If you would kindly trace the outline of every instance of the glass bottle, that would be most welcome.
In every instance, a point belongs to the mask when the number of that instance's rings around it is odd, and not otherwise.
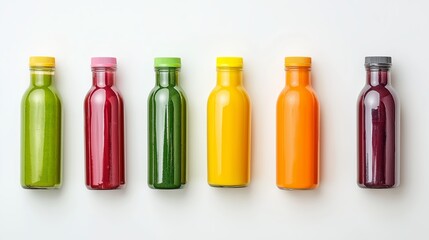
[[[124,129],[124,109],[122,97],[115,85],[116,79],[116,70],[117,62],[116,58],[108,57],[96,57],[91,59],[92,77],[93,84],[86,97],[84,103],[84,109],[85,121],[86,185],[88,189],[102,190],[115,189],[119,188],[125,184]]]
[[[391,65],[391,57],[365,57],[365,63],[367,82],[360,94],[358,102],[358,185],[363,188],[391,188],[399,185],[399,166],[400,148],[399,141],[400,111],[399,100],[391,84],[391,75],[390,71]]]
[[[62,163],[62,121],[61,102],[58,93],[52,84],[54,80],[55,70],[55,58],[51,57],[30,57],[30,72],[31,80],[30,85],[24,95],[22,100],[21,125],[21,184],[23,188],[39,189],[58,188],[61,186]]]
[[[242,84],[243,80],[242,68],[244,60],[240,57],[219,57],[217,60],[217,84],[211,93],[208,99],[207,111],[208,163],[208,182],[210,186],[217,187],[244,187],[248,185],[250,181],[251,137],[251,106],[249,97]]]
[[[316,94],[311,86],[311,57],[285,57],[286,77],[286,86],[281,93],[277,102],[277,186],[281,189],[313,189],[318,187],[319,183],[319,144],[320,140],[319,119],[319,103]]]
[[[186,182],[187,135],[187,114],[185,93],[179,85],[179,73],[181,66],[181,58],[155,58],[154,62],[156,77],[156,84],[149,95],[148,104],[148,186],[154,189],[177,189],[182,187]]]

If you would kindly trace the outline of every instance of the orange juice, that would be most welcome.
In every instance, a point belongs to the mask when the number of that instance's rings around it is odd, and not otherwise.
[[[282,189],[312,189],[318,187],[319,181],[319,105],[317,97],[311,86],[311,58],[307,57],[285,57],[286,77],[286,86],[281,93],[277,102],[277,186]]]

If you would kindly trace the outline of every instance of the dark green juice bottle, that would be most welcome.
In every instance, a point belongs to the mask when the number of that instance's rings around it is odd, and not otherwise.
[[[187,147],[186,126],[187,122],[186,117],[186,99],[183,91],[178,85],[178,81],[181,62],[181,58],[155,58],[156,85],[151,92],[148,101],[148,183],[151,188],[158,189],[174,189],[181,188],[186,182],[186,155]]]
[[[21,125],[21,184],[23,188],[58,188],[61,184],[61,139],[61,103],[58,95],[55,89],[52,85],[54,78],[55,58],[51,57],[30,57],[30,68],[31,80],[30,85],[24,95],[22,100]]]

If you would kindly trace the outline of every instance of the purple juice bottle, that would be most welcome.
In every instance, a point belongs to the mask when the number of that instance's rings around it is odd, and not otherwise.
[[[400,113],[399,100],[391,84],[391,57],[365,57],[365,66],[367,74],[367,82],[360,94],[358,102],[358,185],[363,188],[390,188],[397,187],[399,183],[400,133]]]

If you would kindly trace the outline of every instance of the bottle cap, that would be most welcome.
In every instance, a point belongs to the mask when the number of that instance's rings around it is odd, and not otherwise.
[[[91,60],[91,67],[116,67],[117,63],[117,61],[115,57],[92,57]]]
[[[241,57],[218,57],[216,61],[216,66],[219,67],[243,67],[243,58]]]
[[[365,58],[365,67],[376,66],[383,66],[388,67],[392,65],[392,58],[389,56],[368,56],[366,57]]]
[[[295,57],[285,57],[285,59],[284,61],[285,67],[311,67],[311,57],[297,57],[293,56]]]
[[[154,59],[154,66],[157,67],[173,67],[180,68],[181,66],[181,58],[175,57],[158,57]]]
[[[42,56],[31,56],[29,59],[29,66],[32,67],[55,67],[55,59],[54,57]]]

